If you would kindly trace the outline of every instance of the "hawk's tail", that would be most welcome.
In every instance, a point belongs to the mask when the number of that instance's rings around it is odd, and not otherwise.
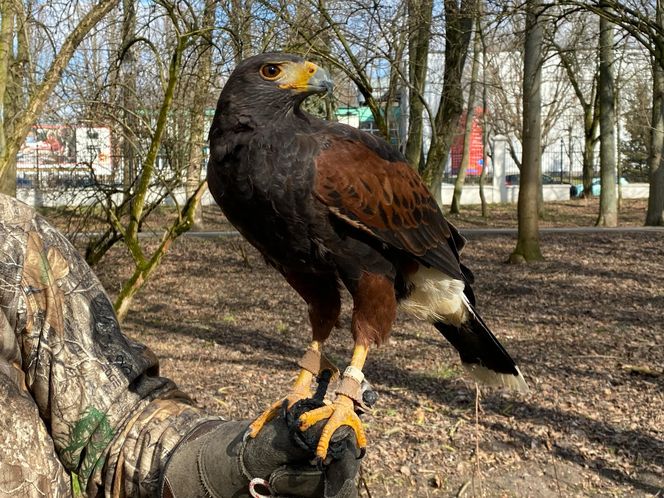
[[[513,360],[477,313],[471,303],[464,299],[465,304],[470,312],[465,321],[460,327],[446,324],[440,321],[435,321],[434,325],[443,335],[458,351],[464,366],[475,379],[492,386],[505,386],[523,392],[528,392],[528,387],[521,373]]]

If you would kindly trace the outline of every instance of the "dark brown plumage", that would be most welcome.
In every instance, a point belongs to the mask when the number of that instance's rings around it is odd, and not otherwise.
[[[390,332],[398,304],[413,315],[433,323],[459,351],[462,360],[472,373],[486,382],[525,389],[525,383],[513,361],[476,313],[471,285],[473,274],[458,261],[465,241],[446,220],[420,178],[398,151],[379,138],[348,126],[321,120],[302,112],[300,105],[307,96],[330,90],[329,78],[322,69],[293,55],[271,53],[249,58],[236,68],[221,93],[210,133],[211,154],[208,171],[209,188],[227,217],[286,279],[308,304],[314,342],[310,348],[319,354],[340,313],[340,284],[348,288],[354,303],[351,330],[356,346],[350,370],[342,381],[341,396],[359,401],[349,389],[364,364],[367,347],[383,342]],[[304,368],[288,401],[307,395],[311,378],[303,373],[317,368]],[[340,401],[337,412],[347,411]],[[263,424],[258,420],[254,432]]]

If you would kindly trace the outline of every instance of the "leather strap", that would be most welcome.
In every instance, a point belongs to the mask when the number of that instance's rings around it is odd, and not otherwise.
[[[299,361],[298,364],[301,368],[310,372],[314,375],[318,375],[322,370],[331,370],[333,379],[339,377],[339,370],[325,355],[318,351],[308,348],[305,353]]]
[[[357,404],[363,405],[362,398],[361,387],[361,383],[356,379],[352,377],[344,375],[342,378],[335,391],[337,395],[341,394],[353,400]]]

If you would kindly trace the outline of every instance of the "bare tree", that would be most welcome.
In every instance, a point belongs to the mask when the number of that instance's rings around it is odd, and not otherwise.
[[[385,109],[389,102],[381,103],[381,96],[376,94],[371,75],[379,50],[375,36],[376,30],[385,33],[379,26],[383,22],[384,8],[377,4],[375,11],[372,6],[360,4],[356,5],[335,4],[331,9],[324,0],[305,0],[303,4],[296,4],[295,15],[292,14],[292,5],[288,2],[264,3],[271,12],[288,25],[291,31],[288,45],[294,47],[293,38],[301,40],[305,50],[318,58],[335,73],[343,75],[352,81],[361,95],[365,104],[370,110],[376,127],[381,135],[389,141],[389,127]],[[347,22],[354,16],[355,22],[363,26],[364,30],[350,29]],[[313,17],[320,17],[320,24],[313,29],[309,20]],[[300,14],[304,11],[311,12],[304,23]],[[320,43],[322,35],[328,38],[329,43],[324,45]],[[360,19],[367,20],[362,24]],[[388,90],[388,94],[395,93]]]
[[[406,144],[405,155],[409,163],[418,169],[420,164],[423,160],[423,133],[424,127],[423,114],[425,109],[424,92],[427,73],[433,4],[433,0],[408,0],[409,37],[408,46],[408,55],[409,101],[408,136]]]
[[[594,70],[589,82],[584,80],[586,75],[589,56],[589,51],[584,47],[591,42],[587,32],[588,25],[584,17],[578,16],[573,21],[573,32],[569,35],[564,47],[554,39],[551,44],[556,50],[582,111],[582,117],[584,139],[582,161],[582,172],[583,196],[590,197],[594,172],[594,157],[595,145],[599,137],[599,111],[597,85],[598,71]],[[596,33],[591,33],[592,37]]]
[[[663,79],[661,71],[664,70],[664,22],[662,18],[663,0],[632,0],[625,2],[610,0],[565,0],[565,4],[581,7],[606,19],[623,29],[647,50],[650,52],[652,60],[653,84],[653,115],[648,162],[650,173],[650,193],[645,223],[649,225],[664,225],[664,167],[662,166],[664,141],[664,112]]]
[[[523,146],[518,203],[518,238],[516,247],[508,260],[513,263],[529,262],[543,259],[539,242],[538,194],[540,189],[541,153],[541,97],[540,93],[541,77],[543,32],[541,16],[542,4],[540,0],[526,3],[526,22],[523,75]]]
[[[331,14],[324,2],[321,0],[318,3],[318,10],[325,20],[329,29],[330,29],[343,49],[343,56],[349,62],[346,64],[342,64],[337,60],[327,60],[347,75],[356,85],[362,96],[366,105],[371,111],[375,123],[380,133],[385,139],[389,140],[389,127],[387,119],[380,102],[380,98],[374,95],[374,90],[370,76],[367,70],[367,61],[359,58],[353,43],[349,40],[348,33],[342,28],[342,24],[336,21]],[[318,52],[319,56],[326,57],[327,54]],[[366,47],[367,43],[363,43],[362,46]]]
[[[188,198],[192,197],[199,188],[201,183],[201,176],[204,160],[203,150],[207,141],[207,134],[205,116],[206,107],[210,107],[210,99],[212,60],[213,45],[212,40],[212,33],[215,23],[216,3],[212,0],[206,0],[205,2],[197,45],[194,51],[194,62],[193,69],[188,87],[193,87],[193,97],[190,109],[189,126],[189,154],[186,175],[185,191]],[[201,228],[203,222],[201,205],[197,203],[193,219],[194,226]]]
[[[220,6],[224,10],[230,41],[230,45],[233,51],[233,58],[236,64],[255,52],[256,48],[252,42],[252,28],[256,20],[251,13],[253,4],[253,0],[232,0],[228,2],[220,2]]]
[[[433,123],[432,142],[429,149],[424,167],[420,172],[427,186],[431,189],[435,199],[441,203],[441,184],[445,165],[464,105],[462,84],[461,82],[471,36],[473,23],[478,4],[477,0],[446,0],[444,4],[445,10],[445,47],[444,78],[440,101]]]
[[[486,76],[487,76],[487,48],[484,33],[484,29],[482,21],[483,17],[482,13],[483,9],[480,7],[478,14],[478,19],[477,28],[481,43],[482,51],[482,137],[483,165],[479,180],[479,192],[481,204],[481,211],[482,217],[486,219],[488,216],[488,207],[485,195],[484,187],[488,172],[489,144],[489,124],[487,119],[488,109],[488,88]]]
[[[115,133],[121,146],[123,171],[124,192],[126,201],[129,194],[139,168],[139,161],[136,144],[139,139],[139,121],[137,117],[139,112],[137,89],[137,51],[135,46],[136,38],[136,5],[134,0],[123,0],[123,11],[121,40],[118,69],[119,90],[123,120],[120,131],[116,128]]]
[[[460,213],[460,204],[464,181],[470,158],[470,150],[471,134],[473,127],[476,89],[479,71],[481,48],[481,43],[479,25],[479,13],[476,22],[476,29],[474,37],[472,56],[472,65],[468,96],[466,117],[464,126],[463,147],[462,157],[454,187],[453,197],[449,213],[456,214]]]
[[[169,113],[173,104],[177,84],[181,75],[183,57],[190,41],[197,33],[189,20],[178,16],[179,10],[176,5],[163,2],[163,6],[167,16],[170,20],[175,43],[164,78],[163,97],[148,150],[130,203],[128,221],[125,226],[118,218],[112,220],[117,231],[122,234],[122,240],[132,257],[134,264],[133,273],[123,284],[114,304],[118,319],[122,320],[126,315],[133,298],[159,265],[163,256],[177,237],[191,228],[196,208],[203,191],[202,182],[178,212],[177,219],[164,231],[158,246],[149,255],[143,248],[139,239],[139,232],[145,209],[151,183],[156,173],[158,155],[168,123]]]
[[[91,93],[81,88],[80,100],[100,113],[97,119],[114,124],[118,135],[116,139],[131,149],[132,170],[124,173],[130,176],[124,184],[107,191],[97,184],[93,193],[99,202],[80,208],[77,213],[91,218],[101,212],[107,224],[90,238],[86,248],[86,258],[90,264],[96,264],[113,245],[120,242],[125,245],[133,260],[132,275],[123,283],[115,304],[118,316],[122,319],[128,311],[133,297],[156,270],[174,240],[193,226],[195,213],[204,190],[204,182],[200,177],[205,131],[205,108],[210,106],[212,43],[214,8],[212,0],[200,7],[190,3],[185,10],[182,3],[159,2],[156,7],[147,9],[139,3],[125,0],[123,22],[125,36],[116,40],[121,68],[130,48],[134,60],[144,68],[136,73],[125,66],[127,76],[107,77],[107,85],[116,85],[119,89]],[[138,236],[151,224],[151,217],[167,199],[174,207],[166,210],[156,228],[160,235],[156,248]],[[115,61],[109,61],[107,69],[110,75],[117,72]],[[103,106],[98,106],[97,101],[108,99]],[[152,28],[160,22],[159,29]]]
[[[519,44],[523,44],[521,22],[521,11],[516,11],[509,16],[511,24],[520,36],[515,36],[512,31],[487,33],[491,49],[487,51],[487,71],[486,79],[490,89],[489,99],[491,112],[486,116],[493,131],[506,137],[509,154],[517,168],[521,169],[522,118],[523,84],[523,51]],[[573,105],[573,98],[570,94],[570,83],[564,76],[553,53],[543,39],[542,71],[546,78],[547,92],[542,96],[541,143],[543,153],[556,137],[552,133],[566,110]]]
[[[600,17],[600,36],[599,40],[600,66],[599,76],[600,134],[600,173],[601,177],[600,212],[596,224],[597,226],[613,227],[617,226],[616,169],[615,107],[614,101],[615,97],[613,71],[613,55],[614,33],[611,23],[604,17]]]
[[[652,68],[653,74],[651,133],[648,161],[650,180],[650,187],[647,214],[645,224],[651,226],[664,226],[664,34],[661,34],[657,46],[657,55]],[[660,30],[660,33],[664,33],[664,0],[656,0],[656,23]]]
[[[4,109],[0,116],[0,191],[14,195],[16,187],[16,156],[32,126],[36,121],[80,43],[102,18],[116,6],[118,0],[101,0],[91,6],[88,11],[74,26],[55,53],[41,81],[27,88],[22,88],[22,97],[19,101],[25,102],[25,108],[17,109],[10,116]],[[21,57],[28,49],[25,45],[28,41],[24,31],[28,21],[22,3],[11,0],[2,0],[2,25],[0,39],[0,92],[0,102],[6,102],[7,90],[15,85],[21,87],[22,83],[19,75],[24,71],[14,66],[26,63]],[[14,39],[19,41],[14,45]]]
[[[624,109],[621,117],[624,121],[624,129],[629,138],[628,140],[622,140],[620,147],[622,166],[624,172],[633,178],[637,178],[642,181],[649,181],[649,173],[648,163],[652,124],[652,97],[653,81],[636,78],[629,92],[623,92],[624,98]]]

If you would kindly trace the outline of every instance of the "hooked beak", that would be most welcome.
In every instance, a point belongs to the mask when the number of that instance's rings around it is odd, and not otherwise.
[[[307,91],[313,93],[319,93],[317,94],[326,93],[331,96],[334,86],[332,80],[326,70],[318,66],[316,71],[309,80],[307,86]]]
[[[326,70],[311,62],[307,61],[301,63],[293,63],[287,62],[282,64],[284,72],[284,76],[278,79],[279,87],[283,89],[289,89],[305,96],[313,94],[331,93],[333,89],[333,84],[331,79]]]

